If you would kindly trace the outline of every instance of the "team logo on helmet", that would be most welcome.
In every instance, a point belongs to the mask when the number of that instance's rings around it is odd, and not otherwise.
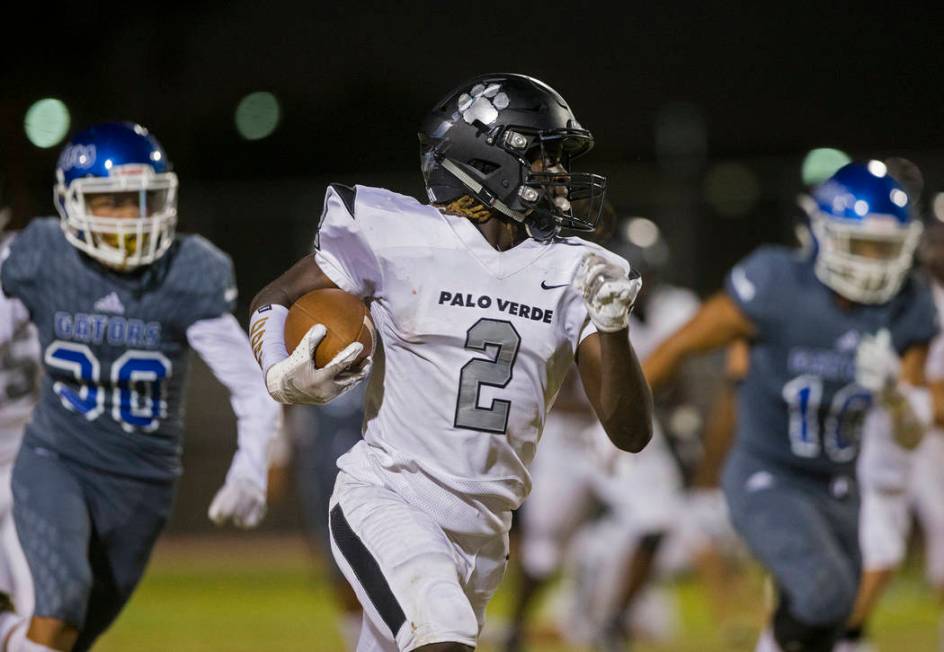
[[[89,168],[94,165],[96,158],[96,146],[93,144],[86,145],[80,144],[74,144],[66,147],[61,156],[59,162],[59,167],[64,170],[69,170],[73,168]]]
[[[477,84],[468,92],[461,95],[458,100],[458,106],[459,114],[468,125],[478,121],[486,125],[491,125],[497,120],[500,111],[508,107],[510,102],[508,97],[501,89],[501,84],[495,83],[489,85]]]

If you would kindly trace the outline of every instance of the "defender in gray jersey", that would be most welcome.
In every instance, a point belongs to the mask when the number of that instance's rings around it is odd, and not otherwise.
[[[775,581],[780,599],[769,630],[760,640],[757,650],[831,652],[852,611],[860,575],[858,540],[859,502],[855,476],[861,426],[869,407],[880,403],[890,411],[900,441],[917,442],[932,417],[923,372],[927,345],[937,332],[936,313],[928,286],[908,274],[921,225],[913,219],[907,196],[879,161],[844,166],[813,193],[816,205],[809,218],[817,246],[813,255],[770,246],[759,249],[731,271],[724,292],[709,300],[692,320],[650,356],[644,366],[654,390],[669,377],[685,357],[743,338],[750,341],[750,370],[740,389],[737,438],[725,469],[722,483],[735,527]]]
[[[230,312],[237,292],[230,258],[199,236],[174,237],[177,181],[158,142],[139,125],[99,124],[75,136],[58,159],[56,194],[62,220],[35,219],[2,254],[0,300],[20,317],[0,324],[0,341],[6,341],[21,321],[30,320],[38,330],[44,365],[40,401],[28,426],[13,472],[14,516],[35,586],[35,610],[31,622],[0,615],[0,649],[10,652],[21,650],[85,650],[111,624],[139,581],[153,545],[169,516],[180,466],[184,397],[190,348],[196,350],[230,391],[239,423],[239,448],[225,483],[211,506],[210,516],[219,523],[230,518],[241,527],[257,525],[265,510],[267,446],[277,427],[280,409],[268,396],[255,370],[248,339]]]

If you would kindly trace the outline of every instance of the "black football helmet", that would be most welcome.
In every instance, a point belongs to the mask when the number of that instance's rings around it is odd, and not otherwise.
[[[572,161],[592,149],[593,136],[578,123],[567,103],[557,92],[539,80],[521,74],[487,74],[467,81],[438,102],[423,123],[419,133],[422,169],[430,201],[434,203],[447,203],[468,194],[495,212],[525,225],[530,236],[540,240],[552,239],[562,228],[591,232],[599,218],[604,202],[607,181],[601,175],[573,172]]]

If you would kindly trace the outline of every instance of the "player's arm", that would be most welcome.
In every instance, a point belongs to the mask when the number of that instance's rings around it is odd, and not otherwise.
[[[736,388],[747,374],[749,366],[749,347],[745,341],[738,340],[728,348],[725,365],[724,383],[710,411],[705,428],[704,441],[704,453],[695,471],[692,481],[693,487],[697,489],[711,489],[719,486],[722,466],[733,441],[736,423]]]
[[[652,396],[630,342],[628,332],[629,314],[642,284],[638,274],[628,274],[624,268],[594,253],[589,253],[582,259],[574,279],[574,285],[583,298],[594,332],[584,337],[578,346],[576,354],[578,369],[587,396],[598,418],[614,445],[625,451],[638,452],[651,440],[653,412]]]
[[[257,293],[252,302],[250,311],[254,312],[264,305],[277,305],[288,308],[300,297],[309,292],[320,289],[330,289],[339,287],[319,268],[313,255],[305,255],[291,267]]]
[[[259,375],[246,334],[234,316],[227,313],[217,318],[200,320],[192,324],[186,331],[188,343],[204,361],[218,380],[228,389],[232,408],[237,419],[237,434],[238,446],[224,484],[211,505],[209,515],[218,525],[230,519],[239,527],[255,527],[265,515],[269,450],[272,442],[279,429],[281,417],[281,406],[270,398]]]
[[[339,287],[321,270],[313,255],[303,258],[258,293],[253,300],[251,308],[250,333],[253,354],[263,373],[269,394],[277,401],[288,404],[324,404],[351,388],[366,377],[370,370],[370,357],[359,368],[353,369],[352,364],[364,347],[360,342],[354,342],[340,352],[322,369],[315,368],[314,351],[327,332],[322,324],[313,325],[290,356],[284,342],[284,330],[289,307],[300,297],[311,291]]]
[[[651,439],[653,427],[653,405],[651,392],[629,339],[628,328],[612,332],[597,332],[586,337],[578,348],[577,357],[578,368],[585,391],[596,414],[608,436],[616,447],[628,452],[640,452]]]
[[[672,378],[682,363],[690,356],[706,352],[728,344],[738,339],[751,339],[756,333],[755,326],[727,293],[719,292],[705,302],[689,321],[665,341],[644,361],[643,369],[650,386],[656,391]]]
[[[910,346],[902,355],[899,363],[891,342],[891,336],[888,330],[883,329],[876,334],[863,336],[856,353],[856,382],[872,392],[877,403],[889,413],[895,438],[899,445],[907,449],[915,449],[934,419],[935,410],[925,376],[925,367],[927,359],[928,345],[923,343]]]
[[[22,326],[30,321],[29,311],[20,299],[16,296],[14,292],[8,293],[1,280],[6,279],[9,287],[18,288],[23,284],[19,278],[23,274],[17,274],[7,266],[6,273],[4,275],[4,263],[10,258],[12,241],[7,240],[0,253],[0,347],[6,346]]]

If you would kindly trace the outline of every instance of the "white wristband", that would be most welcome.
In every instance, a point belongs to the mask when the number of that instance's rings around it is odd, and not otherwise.
[[[286,358],[288,354],[284,339],[284,329],[288,311],[286,307],[276,304],[271,304],[260,307],[251,315],[250,324],[250,340],[255,358],[265,374],[271,366]]]

